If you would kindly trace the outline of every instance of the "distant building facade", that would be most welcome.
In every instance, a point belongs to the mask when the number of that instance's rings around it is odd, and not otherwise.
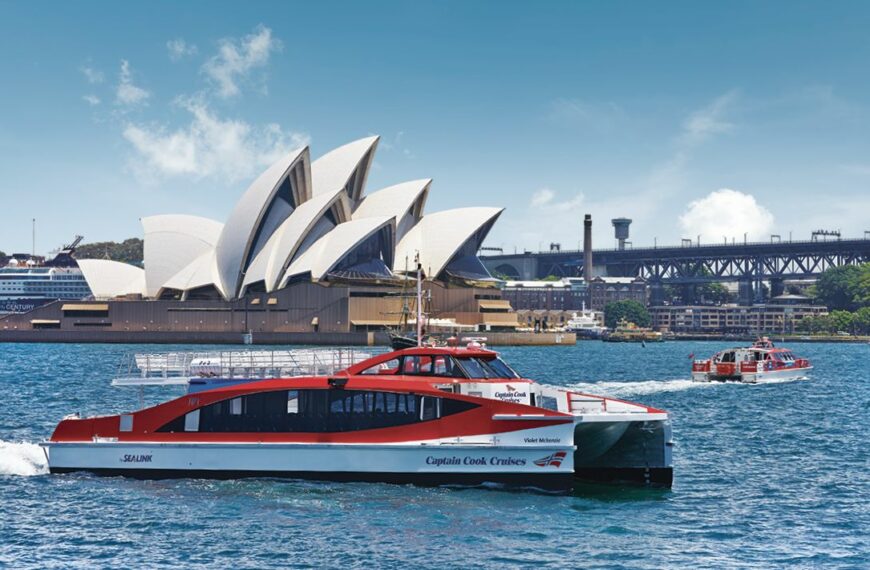
[[[514,310],[551,311],[578,311],[582,309],[585,302],[588,306],[587,285],[582,278],[564,278],[556,281],[506,281],[502,289],[502,298],[509,301]]]
[[[791,333],[795,331],[800,320],[809,316],[815,317],[829,314],[826,307],[806,304],[771,303],[751,306],[730,305],[712,306],[658,306],[649,308],[654,328],[661,331],[700,333]]]
[[[626,300],[633,300],[645,306],[648,304],[648,286],[646,281],[639,277],[593,277],[588,286],[589,309],[602,312],[608,303]]]

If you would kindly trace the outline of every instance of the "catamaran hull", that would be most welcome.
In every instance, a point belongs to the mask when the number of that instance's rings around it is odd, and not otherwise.
[[[51,473],[83,471],[104,475],[157,479],[164,478],[211,478],[274,477],[340,481],[362,481],[435,485],[475,485],[493,484],[537,488],[549,491],[568,492],[573,488],[573,447],[510,447],[399,445],[381,446],[326,444],[231,444],[196,443],[178,444],[110,442],[76,443],[49,443],[44,443]]]
[[[673,481],[672,449],[673,445],[670,424],[666,421],[611,422],[580,423],[575,426],[574,474],[576,480],[600,483],[622,483],[665,488],[671,488]]]

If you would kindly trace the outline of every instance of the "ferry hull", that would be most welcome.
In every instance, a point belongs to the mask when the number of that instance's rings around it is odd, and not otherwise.
[[[606,422],[579,425],[575,427],[574,471],[576,480],[600,483],[622,483],[671,489],[673,480],[672,451],[672,438],[670,424],[665,421]]]
[[[756,384],[770,382],[782,382],[800,379],[805,377],[812,371],[813,367],[808,367],[783,369],[740,374],[731,376],[718,376],[710,373],[702,372],[693,372],[693,381],[698,382],[739,382],[752,384]]]
[[[573,447],[485,448],[481,446],[425,445],[394,445],[390,446],[286,444],[182,444],[95,442],[91,443],[46,443],[50,472],[57,473],[84,471],[105,475],[155,479],[166,478],[208,478],[273,477],[341,481],[364,481],[429,485],[475,485],[492,484],[538,488],[549,491],[568,492],[573,488]]]

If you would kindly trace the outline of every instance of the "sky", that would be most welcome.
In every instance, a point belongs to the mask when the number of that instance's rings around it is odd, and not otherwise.
[[[373,134],[382,136],[366,190],[371,191],[409,179],[434,178],[426,211],[468,206],[505,207],[485,244],[508,251],[579,247],[584,213],[593,214],[595,247],[613,247],[612,217],[629,217],[633,246],[675,244],[685,237],[707,243],[747,239],[809,239],[812,229],[840,229],[845,237],[863,237],[870,226],[870,9],[867,2],[424,2],[11,2],[0,0],[0,209],[0,251],[31,251],[31,219],[37,218],[36,253],[45,253],[82,234],[87,242],[141,237],[140,217],[165,213],[187,213],[224,220],[249,183],[279,155],[308,144],[313,158],[347,142]]]

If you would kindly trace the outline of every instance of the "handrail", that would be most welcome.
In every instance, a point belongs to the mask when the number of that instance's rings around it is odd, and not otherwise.
[[[160,384],[174,384],[189,378],[247,379],[302,376],[319,376],[333,374],[371,357],[384,350],[342,347],[323,349],[245,350],[172,352],[158,353],[128,353],[119,366],[113,385]]]

